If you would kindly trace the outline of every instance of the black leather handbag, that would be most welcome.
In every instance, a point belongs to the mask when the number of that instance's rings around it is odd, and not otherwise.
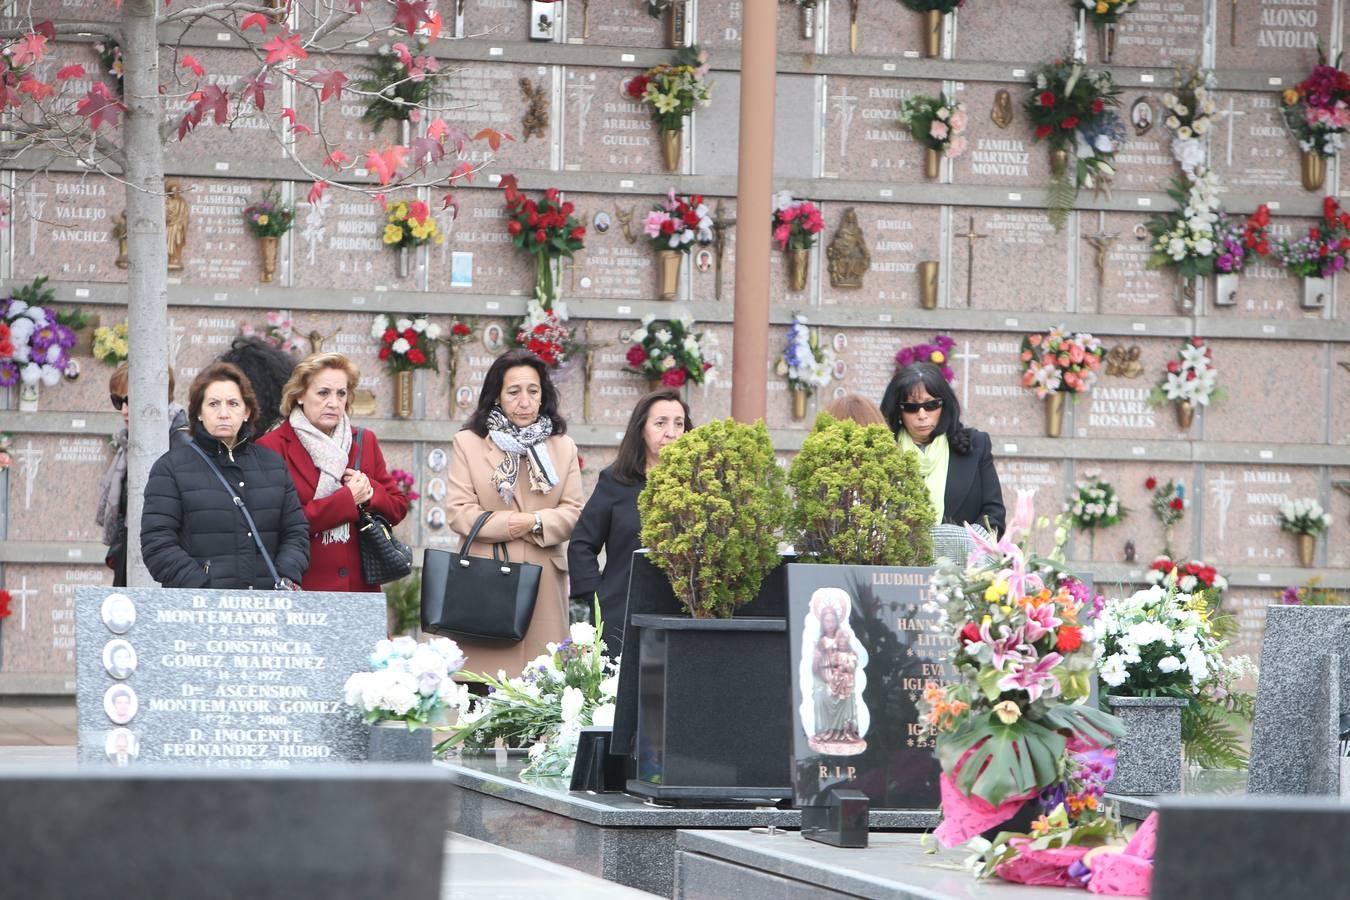
[[[542,571],[542,566],[523,562],[511,563],[505,543],[493,544],[493,558],[471,557],[469,551],[479,532],[493,513],[484,511],[478,518],[457,553],[432,549],[425,550],[421,587],[421,614],[423,631],[482,644],[515,644],[523,640],[533,615]]]
[[[358,507],[357,535],[363,578],[367,584],[383,584],[398,580],[411,574],[413,566],[413,549],[395,537],[387,520],[363,507]],[[363,429],[358,428],[356,434],[356,451],[354,469],[360,472]]]

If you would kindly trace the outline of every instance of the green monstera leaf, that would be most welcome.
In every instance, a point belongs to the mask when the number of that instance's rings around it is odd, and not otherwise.
[[[1072,732],[1080,741],[1100,747],[1109,746],[1125,733],[1125,727],[1119,719],[1110,713],[1092,706],[1075,704],[1051,706],[1042,717],[1042,721],[1058,730]]]
[[[978,797],[995,806],[1017,796],[1040,790],[1059,778],[1059,763],[1067,747],[1067,737],[1024,717],[1006,725],[991,714],[983,717],[971,717],[958,730],[941,734],[937,741],[937,750],[944,772],[953,773],[961,756],[969,748],[974,748],[955,775],[956,786],[965,795]]]

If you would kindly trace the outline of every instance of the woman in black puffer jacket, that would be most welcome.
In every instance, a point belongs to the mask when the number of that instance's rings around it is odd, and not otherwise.
[[[154,463],[147,482],[141,528],[142,554],[151,575],[166,588],[254,589],[297,589],[309,561],[309,529],[284,460],[271,450],[253,445],[250,419],[257,420],[257,403],[247,378],[235,365],[217,362],[202,370],[190,387],[188,417],[194,441],[175,446]],[[204,451],[248,508],[278,575],[274,580],[244,517],[211,465],[193,447]]]

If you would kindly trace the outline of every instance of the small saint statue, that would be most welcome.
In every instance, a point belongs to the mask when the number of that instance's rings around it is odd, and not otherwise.
[[[176,181],[168,181],[165,185],[165,227],[167,243],[169,271],[181,271],[184,267],[183,256],[186,246],[190,219],[188,202],[183,195],[181,185]]]
[[[124,209],[113,219],[112,234],[118,242],[118,255],[115,262],[116,266],[121,269],[127,269],[129,265],[128,232],[126,213]]]
[[[857,289],[862,287],[864,274],[869,270],[871,261],[865,238],[858,223],[855,209],[851,207],[845,210],[839,227],[826,249],[831,286],[837,289]]]

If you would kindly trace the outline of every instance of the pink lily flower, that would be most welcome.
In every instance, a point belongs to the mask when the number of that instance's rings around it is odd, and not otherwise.
[[[997,681],[997,687],[1001,690],[1025,690],[1031,703],[1037,701],[1041,696],[1054,697],[1060,695],[1061,689],[1059,681],[1051,671],[1062,661],[1062,655],[1051,652],[1035,662],[1028,660],[1023,661],[1016,670]]]

